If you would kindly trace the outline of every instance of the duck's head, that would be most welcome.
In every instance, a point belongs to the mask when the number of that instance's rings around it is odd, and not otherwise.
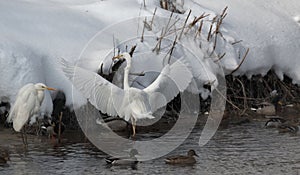
[[[190,150],[189,150],[187,155],[190,156],[195,156],[199,157],[193,149],[192,149]]]
[[[130,157],[134,157],[139,154],[137,150],[135,149],[131,149],[129,153]]]

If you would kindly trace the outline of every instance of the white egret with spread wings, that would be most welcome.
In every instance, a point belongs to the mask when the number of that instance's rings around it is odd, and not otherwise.
[[[129,53],[126,52],[113,58],[113,59],[120,58],[124,58],[128,64],[124,70],[124,88],[122,89],[111,83],[96,73],[73,65],[61,58],[62,68],[66,75],[72,82],[75,88],[81,92],[98,110],[111,116],[118,116],[123,118],[127,121],[132,120],[133,137],[135,134],[136,120],[146,118],[150,119],[154,118],[153,113],[160,108],[164,106],[176,96],[187,88],[192,79],[192,75],[187,64],[183,59],[175,61],[173,64],[167,64],[163,69],[155,81],[147,87],[143,89],[139,89],[129,86],[128,78],[132,59]]]

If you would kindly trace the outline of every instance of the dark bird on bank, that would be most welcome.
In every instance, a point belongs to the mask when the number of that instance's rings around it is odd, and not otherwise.
[[[257,105],[261,106],[260,107],[256,109],[253,109],[259,114],[261,114],[267,116],[273,116],[278,115],[279,111],[280,113],[282,109],[282,100],[281,102],[282,96],[279,94],[278,94],[276,90],[271,92],[271,103],[267,102],[263,102]]]
[[[193,149],[192,149],[190,150],[189,150],[186,156],[182,155],[179,155],[166,158],[165,161],[168,164],[195,164],[196,162],[196,160],[194,156],[195,156],[199,157]]]
[[[54,121],[49,121],[44,123],[41,127],[42,131],[42,134],[48,135],[50,137],[57,137],[59,132],[59,121],[53,120]],[[65,125],[62,121],[61,124],[61,135],[65,130]]]

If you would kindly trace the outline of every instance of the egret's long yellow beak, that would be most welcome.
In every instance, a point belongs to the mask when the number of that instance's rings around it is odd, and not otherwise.
[[[115,56],[111,59],[113,60],[118,59],[123,57],[123,55],[118,55],[116,56]]]
[[[46,88],[47,90],[51,90],[55,91],[56,89],[55,88],[47,87]]]

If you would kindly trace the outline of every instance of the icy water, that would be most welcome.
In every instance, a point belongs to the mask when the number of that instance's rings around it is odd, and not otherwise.
[[[219,129],[213,139],[203,147],[198,147],[198,141],[201,130],[195,129],[189,138],[178,148],[168,155],[181,154],[185,154],[188,149],[195,149],[199,156],[195,165],[191,166],[179,166],[169,165],[164,163],[164,157],[150,161],[142,162],[138,164],[136,170],[129,167],[108,167],[104,160],[107,155],[96,148],[84,139],[80,133],[65,133],[61,144],[58,144],[46,138],[37,137],[31,136],[28,140],[29,145],[27,151],[23,148],[21,140],[17,134],[12,134],[10,130],[0,130],[0,149],[8,149],[10,154],[10,161],[5,165],[0,167],[0,174],[6,175],[22,175],[26,174],[30,175],[65,174],[75,175],[90,174],[183,174],[187,175],[192,174],[277,174],[297,175],[300,174],[300,134],[296,135],[278,133],[276,129],[267,129],[263,128],[264,123],[260,122],[253,122],[239,126],[231,126],[225,129]]]

